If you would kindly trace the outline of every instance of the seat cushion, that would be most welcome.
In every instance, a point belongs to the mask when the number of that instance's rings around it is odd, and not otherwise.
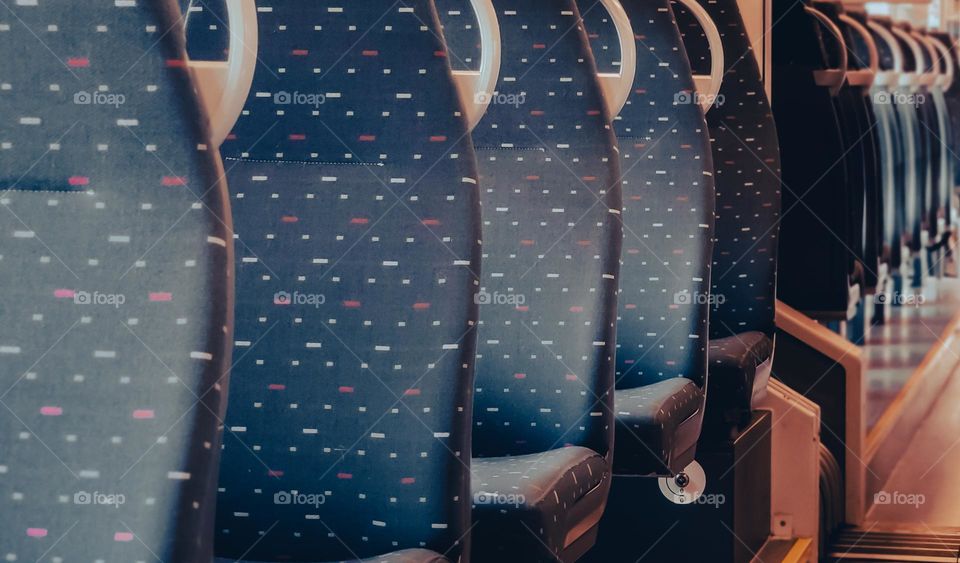
[[[555,555],[564,549],[568,533],[588,516],[601,509],[606,495],[588,494],[609,481],[610,469],[606,459],[588,448],[571,446],[535,454],[493,458],[473,458],[472,466],[473,518],[473,557],[482,562],[493,556],[508,554],[515,561],[541,560],[545,546]]]
[[[688,378],[676,377],[641,387],[617,390],[615,394],[616,430],[616,446],[613,465],[615,474],[636,475],[658,474],[669,475],[677,473],[693,459],[693,449],[698,438],[703,414],[704,393],[701,388]]]
[[[450,563],[447,558],[433,551],[425,549],[406,549],[377,556],[360,560],[360,563]],[[235,559],[217,557],[213,563],[235,563]],[[250,563],[267,563],[245,560],[241,560]]]
[[[762,365],[773,355],[773,343],[767,335],[761,332],[747,332],[735,336],[711,340],[708,354],[709,366],[707,415],[710,421],[709,427],[715,422],[727,424],[741,420],[742,416],[751,410],[753,397],[761,390],[755,388],[759,383],[766,387],[766,376],[763,381],[757,380],[758,367]]]

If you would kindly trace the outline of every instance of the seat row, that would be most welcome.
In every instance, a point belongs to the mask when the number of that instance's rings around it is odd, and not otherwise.
[[[0,176],[3,233],[0,343],[3,419],[0,429],[1,552],[8,560],[321,561],[364,560],[384,562],[614,560],[636,539],[622,510],[605,510],[610,498],[635,511],[625,481],[661,476],[675,483],[682,503],[699,443],[727,440],[749,422],[753,401],[763,395],[772,362],[780,198],[779,137],[735,0],[678,3],[679,25],[669,0],[583,3],[534,0],[366,2],[228,0],[224,5],[93,1],[78,9],[23,1],[0,17]]]
[[[839,2],[779,2],[777,17],[783,16],[783,32],[774,36],[773,97],[783,159],[784,205],[782,248],[780,299],[811,316],[826,321],[851,320],[861,311],[861,296],[875,296],[876,314],[866,322],[883,322],[885,305],[900,303],[906,278],[914,289],[922,286],[925,276],[955,272],[950,242],[955,229],[954,188],[957,182],[955,147],[958,91],[953,79],[957,66],[956,51],[947,34],[911,28],[909,24],[843,7]],[[849,335],[856,343],[862,339],[862,329]],[[810,271],[822,272],[821,276],[804,276]]]

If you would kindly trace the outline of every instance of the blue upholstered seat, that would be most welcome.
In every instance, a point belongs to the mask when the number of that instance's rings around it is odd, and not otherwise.
[[[500,81],[489,111],[473,133],[478,155],[484,215],[483,267],[476,389],[474,401],[473,470],[474,511],[473,558],[480,561],[507,558],[514,561],[572,561],[591,545],[610,482],[610,460],[614,426],[613,409],[614,332],[618,261],[622,238],[619,218],[621,206],[620,167],[593,58],[573,0],[547,4],[534,0],[494,0],[504,40]],[[462,29],[462,21],[451,16],[469,11],[466,1],[438,2],[447,29]],[[477,502],[481,493],[510,493],[515,491],[525,494],[527,501],[491,507]],[[475,40],[463,33],[446,35],[458,60],[469,58]],[[571,482],[579,468],[591,471],[591,480]],[[529,483],[537,483],[537,497],[553,500],[540,502],[530,498]],[[509,467],[527,467],[521,472],[510,472]]]
[[[433,5],[429,0],[402,3],[277,0],[259,10],[260,60],[244,113],[223,146],[233,204],[238,260],[234,381],[227,413],[216,528],[217,556],[255,561],[334,561],[370,558],[374,561],[457,560],[468,545],[470,524],[469,445],[479,264],[480,214],[475,157],[454,85]],[[410,549],[431,551],[391,555],[385,554]]]
[[[0,462],[0,557],[8,561],[207,561],[211,560],[215,478],[230,362],[230,311],[233,300],[230,216],[221,160],[209,142],[209,129],[187,70],[182,21],[175,1],[130,2],[93,0],[84,3],[10,2],[0,15],[0,237]]]
[[[779,140],[759,70],[736,0],[701,2],[721,34],[726,70],[718,98],[724,101],[706,115],[710,132],[715,170],[716,206],[715,240],[711,278],[712,307],[709,326],[709,377],[704,428],[715,431],[737,425],[749,415],[754,397],[764,393],[771,358],[776,298],[781,194]],[[708,73],[709,51],[699,26],[688,12],[673,4],[693,69],[700,74]],[[730,365],[731,358],[750,358],[753,362]]]
[[[619,143],[623,182],[623,212],[624,234],[618,306],[615,473],[631,475],[675,475],[693,460],[703,414],[706,383],[709,300],[715,197],[711,148],[703,110],[695,101],[693,75],[669,1],[628,0],[622,3],[631,21],[636,24],[638,58],[633,90],[614,124]],[[607,72],[615,72],[616,36],[603,11],[583,9],[599,68]]]

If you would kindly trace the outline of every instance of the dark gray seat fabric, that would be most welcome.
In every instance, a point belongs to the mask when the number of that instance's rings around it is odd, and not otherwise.
[[[773,342],[764,332],[752,331],[724,338],[711,340],[708,354],[711,382],[710,392],[718,395],[709,400],[731,406],[720,414],[727,425],[737,426],[744,422],[743,417],[750,412],[755,394],[762,393],[767,381],[757,382],[758,369],[773,357]],[[769,369],[761,375],[769,377]]]
[[[614,460],[614,473],[619,474],[638,475],[637,468],[679,467],[677,473],[693,460],[696,442],[699,438],[704,399],[703,390],[689,379],[676,377],[641,387],[618,390],[616,394],[615,407],[618,422],[616,436],[618,447]],[[645,447],[619,448],[620,444],[629,444],[639,440]]]
[[[226,159],[237,235],[236,361],[220,475],[216,531],[216,555],[258,561],[333,561],[374,558],[402,549],[425,549],[458,561],[469,548],[470,512],[469,461],[473,366],[476,355],[477,291],[480,260],[480,213],[476,161],[431,0],[355,2],[276,0],[258,14],[260,49],[254,83],[243,114],[220,150]]]
[[[552,451],[573,445],[590,450],[596,455],[594,473],[602,478],[596,492],[602,507],[608,490],[614,425],[613,394],[617,276],[622,239],[620,173],[614,138],[587,39],[574,0],[546,3],[539,0],[494,0],[504,40],[500,78],[490,109],[473,132],[479,164],[484,217],[483,268],[476,385],[474,400],[473,462],[511,466],[519,456],[566,455]],[[504,506],[494,514],[474,502],[473,559],[483,562],[498,559],[527,562],[573,560],[592,543],[592,530],[600,514],[582,498],[568,507],[565,517],[551,526],[524,528],[524,523],[553,521],[554,510],[546,503]],[[463,25],[450,19],[451,13],[470,13],[468,2],[439,2],[448,29],[460,29]],[[453,59],[472,52],[473,38],[448,33]],[[563,468],[541,464],[530,475],[537,483],[563,472]],[[569,472],[576,469],[575,460],[567,460]]]
[[[407,549],[389,553],[384,555],[371,557],[360,560],[352,559],[360,563],[450,563],[450,561],[444,556],[432,551],[423,549]],[[214,563],[234,563],[238,560],[227,558],[218,558],[214,559]],[[267,562],[261,562],[244,559],[243,561],[250,563],[269,563]]]
[[[588,448],[571,446],[538,453],[502,458],[479,458],[474,460],[471,470],[475,520],[483,522],[485,526],[497,526],[501,534],[497,541],[507,548],[515,541],[526,542],[531,532],[535,533],[553,550],[562,553],[568,532],[586,515],[602,511],[605,500],[600,489],[609,475],[609,465],[603,457]]]
[[[60,2],[9,2],[0,13],[0,316],[0,555],[5,561],[207,561],[211,559],[215,480],[230,361],[230,315],[233,299],[230,215],[221,161],[209,141],[209,129],[187,70],[182,23],[174,0],[129,3],[98,0],[81,4]]]
[[[703,412],[707,371],[706,356],[715,197],[710,136],[694,86],[691,68],[668,0],[630,0],[623,3],[627,15],[637,26],[636,45],[638,56],[634,88],[614,124],[619,143],[623,183],[623,209],[624,237],[618,298],[615,473],[633,475],[675,475],[693,460]],[[617,35],[602,8],[581,3],[600,71],[616,73]],[[663,409],[665,404],[683,407]]]

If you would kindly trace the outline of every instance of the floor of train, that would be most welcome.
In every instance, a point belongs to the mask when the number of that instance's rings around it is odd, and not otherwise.
[[[863,526],[842,530],[834,537],[826,560],[849,562],[883,561],[902,562],[960,562],[960,415],[960,367],[952,374],[926,416],[867,514]],[[866,338],[867,362],[867,419],[868,429],[874,425],[927,355],[935,348],[956,315],[960,314],[960,279],[933,280],[924,287],[917,302],[890,308],[885,324],[872,327]]]

